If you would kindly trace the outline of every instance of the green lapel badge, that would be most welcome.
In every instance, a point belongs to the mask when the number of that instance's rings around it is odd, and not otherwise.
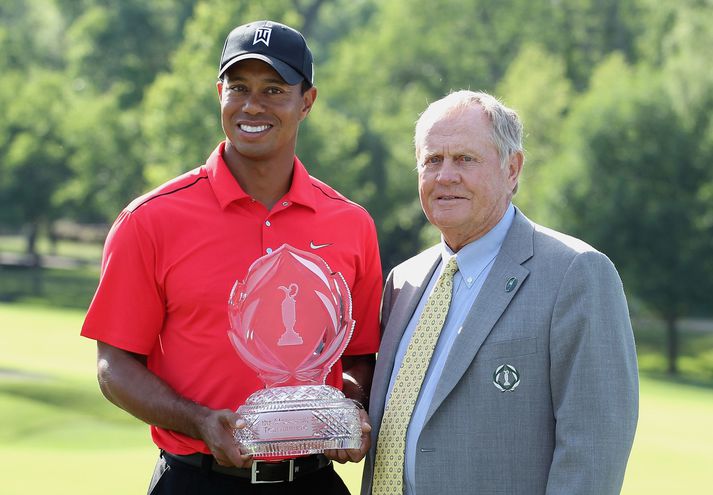
[[[518,281],[518,279],[514,277],[511,277],[507,282],[505,287],[505,291],[509,293],[513,291],[517,285]]]

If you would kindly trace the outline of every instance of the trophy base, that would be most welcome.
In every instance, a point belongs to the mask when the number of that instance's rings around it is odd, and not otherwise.
[[[298,386],[278,387],[260,390],[251,395],[243,406],[238,407],[238,411],[247,423],[247,427],[235,431],[235,437],[243,454],[250,454],[260,458],[287,457],[320,453],[330,449],[344,449],[361,448],[361,424],[359,410],[354,401],[347,399],[341,391],[328,385],[306,385]]]

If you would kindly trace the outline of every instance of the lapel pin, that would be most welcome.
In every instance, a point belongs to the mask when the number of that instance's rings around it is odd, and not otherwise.
[[[510,292],[512,292],[517,285],[518,281],[518,279],[514,277],[511,277],[507,282],[505,287],[505,291],[509,293]]]
[[[493,385],[502,392],[513,391],[520,383],[520,373],[512,365],[506,364],[498,366],[493,374]]]

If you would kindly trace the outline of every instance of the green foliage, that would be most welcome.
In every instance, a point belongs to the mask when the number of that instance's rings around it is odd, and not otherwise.
[[[367,204],[377,194],[372,181],[364,180],[369,165],[366,153],[360,149],[360,141],[363,136],[363,129],[359,122],[352,120],[324,104],[316,104],[310,115],[301,126],[297,152],[312,175],[323,180],[361,204]]]
[[[559,193],[567,174],[567,166],[551,159],[561,148],[560,137],[564,125],[566,113],[570,107],[574,98],[572,84],[566,76],[566,66],[562,57],[550,54],[540,44],[525,44],[498,85],[497,94],[503,97],[507,105],[516,108],[525,128],[524,143],[526,154],[526,163],[522,173],[519,191],[514,201],[532,220],[549,225],[557,225],[560,219],[556,209],[559,205]],[[533,72],[532,67],[540,68]]]
[[[82,222],[100,222],[115,215],[131,198],[141,193],[145,185],[143,162],[138,144],[141,139],[136,111],[121,110],[120,97],[118,91],[96,94],[89,88],[76,92],[68,103],[62,129],[63,141],[67,152],[66,161],[71,173],[57,193],[57,200],[65,211],[71,211],[71,217]]]
[[[691,7],[678,9],[670,30],[661,42],[663,55],[662,73],[664,78],[664,88],[668,97],[672,100],[674,109],[681,119],[688,132],[697,133],[708,133],[705,138],[710,144],[711,113],[704,110],[713,108],[713,71],[709,70],[710,51],[709,47],[713,44],[713,31],[710,26],[713,21],[713,1],[706,0],[701,2],[693,1],[684,2]]]
[[[114,88],[120,90],[122,107],[132,106],[141,101],[144,89],[154,78],[156,74],[168,67],[169,58],[179,39],[182,25],[189,10],[187,2],[172,0],[154,0],[150,2],[139,0],[124,0],[120,2],[84,1],[85,5],[81,11],[77,11],[67,35],[68,48],[66,54],[69,77],[90,81],[100,92]]]
[[[713,288],[710,275],[701,277],[701,261],[710,255],[711,229],[700,223],[698,213],[710,211],[711,206],[700,189],[713,181],[709,164],[713,158],[705,142],[689,130],[674,108],[676,100],[666,97],[661,78],[644,69],[631,70],[617,57],[601,67],[593,79],[591,90],[573,110],[569,124],[579,139],[570,143],[580,158],[584,173],[570,187],[567,219],[571,230],[609,254],[621,271],[628,287],[665,319],[675,319],[706,303]]]
[[[13,73],[0,88],[5,93],[0,99],[5,100],[4,124],[5,132],[0,145],[0,203],[7,206],[0,209],[0,218],[5,222],[18,225],[35,224],[52,218],[56,204],[54,195],[66,176],[68,170],[65,158],[65,150],[60,131],[64,108],[62,102],[67,92],[60,74],[35,68],[27,79]]]
[[[31,2],[26,2],[15,0],[1,0],[0,5],[0,59],[0,69],[18,71],[27,74],[31,68],[40,67],[51,69],[58,69],[62,67],[63,51],[65,45],[63,38],[63,31],[66,26],[66,20],[63,16],[53,0],[35,0]]]

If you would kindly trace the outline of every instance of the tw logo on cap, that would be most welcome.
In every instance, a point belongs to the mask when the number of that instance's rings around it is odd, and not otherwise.
[[[253,46],[260,42],[264,43],[265,45],[269,47],[269,45],[272,29],[272,24],[267,24],[263,27],[257,28],[254,35]]]

